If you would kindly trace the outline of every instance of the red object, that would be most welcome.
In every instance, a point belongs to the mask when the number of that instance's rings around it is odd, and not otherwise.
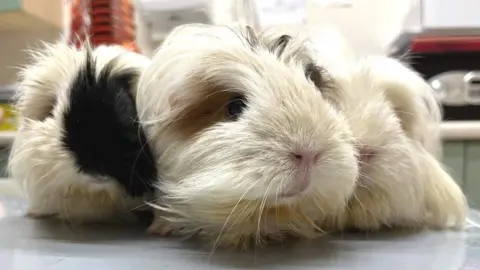
[[[411,47],[411,51],[415,53],[423,53],[464,52],[473,52],[480,51],[480,36],[418,36],[413,39]]]
[[[97,46],[103,44],[115,44],[122,45],[133,51],[139,52],[139,48],[135,41],[135,29],[133,21],[133,7],[129,0],[73,0],[71,7],[70,41],[78,47],[88,37],[93,46]]]

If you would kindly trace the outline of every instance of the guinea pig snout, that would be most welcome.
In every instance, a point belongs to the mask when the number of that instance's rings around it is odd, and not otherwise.
[[[300,168],[308,168],[315,165],[317,162],[320,156],[320,152],[318,151],[313,150],[309,149],[303,149],[295,151],[294,151],[290,154],[296,163]]]
[[[367,146],[359,146],[361,147],[357,147],[358,154],[357,155],[357,160],[361,168],[371,163],[373,158],[374,159],[377,155],[379,153],[373,149]]]
[[[299,170],[288,185],[281,194],[281,197],[293,197],[305,191],[310,187],[311,183],[311,179],[309,167],[306,167],[302,169],[304,170]]]
[[[321,152],[310,149],[298,149],[300,150],[292,151],[290,154],[293,161],[296,165],[296,170],[287,190],[283,192],[282,197],[291,197],[303,192],[303,191],[307,190],[311,183],[311,173],[314,167],[320,158]]]

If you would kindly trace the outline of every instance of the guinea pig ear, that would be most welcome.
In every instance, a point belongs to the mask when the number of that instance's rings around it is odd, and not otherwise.
[[[51,114],[56,102],[57,96],[61,91],[65,91],[68,87],[77,70],[77,58],[79,51],[74,47],[63,42],[59,42],[55,44],[50,44],[44,43],[42,48],[37,49],[30,52],[30,57],[34,60],[19,72],[18,91],[15,97],[16,103],[16,108],[21,117],[38,121],[42,121]]]
[[[440,124],[442,117],[441,110],[434,92],[427,82],[417,73],[399,61],[388,57],[370,57],[363,63],[368,66],[374,85],[380,89],[383,89],[385,97],[392,105],[403,129],[410,138],[420,141],[431,153],[438,155],[440,150],[438,145],[440,141]]]

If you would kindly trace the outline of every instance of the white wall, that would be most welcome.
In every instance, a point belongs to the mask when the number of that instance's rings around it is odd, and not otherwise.
[[[378,53],[384,51],[386,47],[401,30],[407,17],[408,12],[413,5],[418,4],[419,0],[352,0],[353,4],[351,8],[343,9],[323,8],[317,3],[323,0],[307,0],[308,6],[307,20],[309,24],[317,24],[322,23],[335,24],[354,45],[357,51],[361,53]],[[2,41],[0,45],[0,85],[6,84],[12,82],[15,78],[17,67],[25,63],[27,55],[24,50],[36,45],[40,40],[51,41],[57,39],[59,34],[54,28],[40,32],[5,32],[0,33],[0,38]],[[155,47],[150,44],[145,44],[140,41],[142,47],[148,47],[148,51],[152,51]],[[139,26],[140,35],[145,35],[145,29]]]
[[[307,24],[335,24],[345,36],[351,41],[355,48],[360,54],[371,53],[380,53],[386,51],[389,44],[401,31],[405,24],[410,11],[415,6],[419,5],[420,0],[351,0],[352,4],[349,8],[322,8],[322,1],[332,2],[336,0],[307,0]],[[139,44],[146,54],[151,54],[155,46],[149,42],[145,35],[145,26],[139,22],[138,26],[140,40]],[[264,1],[262,0],[252,0],[255,1]]]
[[[419,5],[419,0],[352,0],[352,6],[348,8],[323,8],[317,3],[323,0],[307,0],[309,5],[308,12],[308,22],[311,24],[335,24],[341,31],[352,43],[357,51],[361,53],[380,53],[385,51],[388,45],[401,31],[405,24],[410,11],[415,6]]]

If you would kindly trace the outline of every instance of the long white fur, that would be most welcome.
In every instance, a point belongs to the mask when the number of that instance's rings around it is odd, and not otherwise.
[[[137,100],[141,116],[156,147],[162,155],[158,162],[164,166],[165,178],[159,187],[165,199],[157,207],[157,218],[149,230],[162,234],[183,229],[183,233],[199,233],[214,240],[216,245],[246,247],[252,237],[258,242],[265,238],[282,238],[281,230],[307,237],[314,237],[324,230],[341,230],[352,227],[374,231],[384,226],[428,227],[437,229],[462,228],[466,217],[467,205],[463,193],[438,160],[441,154],[440,129],[441,113],[432,91],[420,76],[396,60],[381,56],[358,59],[344,38],[334,28],[304,29],[307,34],[296,33],[290,28],[278,27],[262,30],[262,42],[269,44],[284,33],[293,35],[293,46],[288,46],[284,56],[292,66],[286,74],[281,63],[270,63],[271,55],[261,53],[257,56],[247,53],[248,47],[237,35],[242,23],[252,18],[240,15],[237,19],[225,18],[219,21],[232,27],[196,25],[183,26],[175,29],[154,58],[151,68],[146,71],[140,83]],[[268,155],[272,162],[250,158],[239,169],[231,164],[245,158],[244,153],[266,151],[247,139],[252,123],[261,123],[263,114],[257,112],[252,122],[215,125],[192,138],[181,140],[174,130],[168,130],[169,125],[182,108],[173,106],[169,102],[173,95],[187,100],[196,91],[189,79],[207,77],[218,79],[258,101],[251,107],[266,107],[278,100],[285,100],[288,105],[287,112],[278,106],[270,112],[273,116],[271,122],[280,122],[292,128],[281,116],[290,114],[298,119],[297,124],[310,125],[296,114],[306,108],[303,97],[316,100],[304,86],[301,98],[290,99],[292,94],[282,85],[274,84],[280,81],[295,84],[304,79],[295,69],[302,70],[301,63],[307,59],[312,59],[327,70],[335,85],[332,91],[325,91],[322,96],[340,115],[334,114],[343,133],[353,133],[353,141],[359,151],[365,145],[375,151],[375,157],[367,164],[360,163],[360,172],[347,206],[343,198],[351,191],[345,186],[339,190],[339,185],[351,185],[350,181],[337,182],[333,189],[327,173],[322,171],[318,183],[311,194],[319,194],[283,204],[261,199],[262,192],[269,195],[269,185],[252,193],[249,188],[261,186],[265,180],[252,178],[252,172],[261,166],[266,178],[275,178],[279,163],[277,154]],[[320,127],[318,138],[329,135],[329,131],[321,128],[329,119],[314,113],[315,122],[309,124]],[[345,155],[334,170],[345,177],[353,173],[353,165],[340,170],[340,165],[350,164],[351,159]],[[274,130],[270,122],[254,128],[282,136],[286,129]],[[287,90],[275,92],[280,97],[265,95],[273,88]],[[324,101],[317,101],[317,107],[325,107]],[[256,19],[252,24],[259,31],[259,23]],[[266,70],[270,73],[258,75],[258,70]],[[280,183],[287,181],[289,175],[284,175]],[[238,136],[235,140],[229,140],[232,133]],[[349,125],[344,127],[344,116]],[[230,145],[245,146],[235,148]]]
[[[375,84],[381,89],[385,89],[385,93],[386,97],[394,108],[401,121],[403,128],[409,137],[421,143],[425,149],[437,158],[441,158],[442,150],[440,132],[440,125],[442,118],[441,111],[436,94],[425,80],[421,76],[401,62],[399,60],[383,56],[370,56],[360,59],[358,65],[361,66],[375,77]]]
[[[418,74],[396,59],[380,55],[361,57],[356,56],[348,41],[333,26],[321,26],[312,28],[305,27],[302,31],[307,33],[310,42],[306,44],[315,55],[315,59],[319,65],[325,67],[333,80],[340,85],[340,91],[324,93],[324,97],[336,105],[345,115],[359,147],[366,144],[378,152],[371,164],[363,164],[368,169],[361,168],[358,187],[350,202],[349,210],[332,219],[337,222],[333,229],[342,229],[349,226],[366,229],[377,229],[383,226],[398,226],[419,227],[425,225],[432,228],[462,228],[466,219],[467,205],[463,192],[443,167],[440,161],[442,154],[440,131],[441,111],[436,95],[426,81]],[[277,27],[265,30],[271,41],[285,32],[285,29]],[[331,221],[328,216],[322,225],[326,229],[332,226]]]
[[[374,156],[362,166],[358,186],[349,206],[347,225],[363,229],[377,229],[383,226],[396,226],[417,227],[426,226],[432,228],[461,228],[465,219],[467,207],[463,193],[453,179],[445,171],[437,158],[440,149],[439,126],[437,104],[424,104],[424,97],[428,95],[426,83],[421,82],[414,72],[399,64],[391,66],[394,59],[384,60],[390,65],[384,66],[378,65],[382,62],[361,62],[351,77],[348,94],[342,96],[346,115],[349,120],[350,126],[360,148],[367,147],[374,151]],[[390,77],[384,76],[386,72]]]
[[[197,233],[219,245],[244,247],[251,241],[260,244],[266,237],[281,238],[285,232],[313,238],[321,232],[315,223],[322,215],[335,213],[344,207],[355,185],[358,172],[352,138],[343,116],[336,111],[330,103],[324,101],[321,94],[305,76],[303,67],[307,59],[289,57],[302,47],[302,39],[293,40],[280,58],[261,47],[254,52],[238,30],[223,26],[211,26],[194,24],[180,27],[174,30],[154,56],[151,65],[140,77],[137,100],[139,116],[154,148],[160,155],[158,163],[163,174],[158,187],[161,195],[156,220],[149,230],[162,234],[170,230],[181,230],[184,234]],[[199,93],[198,82],[213,81],[225,87],[221,90],[245,93],[248,108],[238,122],[221,121],[185,139],[180,130],[169,127]],[[287,154],[298,145],[322,151],[322,159],[314,168],[311,189],[302,198],[287,200],[278,198],[279,193],[286,190],[292,183],[296,167]]]
[[[112,179],[97,179],[77,171],[73,156],[62,145],[61,136],[64,131],[62,122],[63,114],[68,108],[68,98],[70,86],[79,68],[85,62],[87,49],[92,51],[92,55],[96,60],[97,73],[112,59],[118,57],[117,71],[132,67],[142,69],[149,65],[149,60],[140,55],[130,52],[119,46],[100,46],[92,50],[88,43],[78,49],[62,42],[53,44],[46,44],[41,48],[30,53],[33,59],[32,63],[26,66],[20,74],[19,85],[20,89],[16,101],[16,106],[20,119],[19,131],[12,147],[9,162],[9,170],[12,177],[19,183],[28,199],[28,214],[35,217],[54,216],[60,219],[73,222],[108,221],[115,216],[121,216],[129,210],[142,204],[142,198],[132,199]],[[46,117],[52,109],[53,117]]]
[[[347,48],[347,56],[351,51],[348,44],[332,46],[326,50],[324,46],[318,42],[329,39],[327,35],[316,36],[318,58],[328,58],[332,64],[329,69],[331,75],[340,85],[342,90],[328,97],[338,104],[348,120],[350,128],[360,149],[367,147],[375,152],[374,157],[360,167],[360,176],[357,188],[345,212],[336,217],[335,230],[350,227],[373,230],[386,226],[426,227],[439,229],[450,228],[462,228],[466,218],[467,204],[461,189],[443,167],[439,160],[441,155],[441,141],[440,134],[441,112],[434,93],[427,83],[415,72],[397,60],[384,56],[368,56],[351,61],[351,57],[343,58],[338,56]],[[327,218],[323,227],[332,226]]]

